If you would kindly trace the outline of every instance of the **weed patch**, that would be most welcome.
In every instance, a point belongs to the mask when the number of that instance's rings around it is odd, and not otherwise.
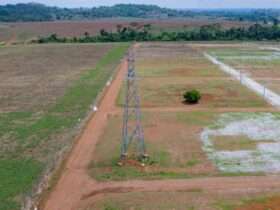
[[[41,163],[31,159],[13,159],[15,160],[9,159],[10,160],[4,159],[0,159],[0,181],[0,210],[13,209],[19,209],[20,207],[18,200],[15,199],[15,197],[28,191],[40,173],[43,167]]]

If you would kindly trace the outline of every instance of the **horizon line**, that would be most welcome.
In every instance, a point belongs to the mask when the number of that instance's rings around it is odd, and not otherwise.
[[[118,5],[140,5],[153,6],[157,6],[161,8],[176,10],[262,10],[260,9],[267,10],[279,10],[280,8],[280,7],[272,8],[274,7],[219,7],[215,8],[209,7],[204,7],[198,8],[200,7],[194,8],[196,7],[184,8],[176,8],[166,7],[155,4],[147,4],[127,3],[122,3],[110,5],[106,5],[90,6],[81,7],[61,6],[51,5],[33,1],[29,1],[31,2],[23,3],[9,3],[1,4],[1,2],[0,1],[0,6],[17,5],[21,4],[25,5],[30,4],[36,4],[43,5],[47,7],[54,7],[62,9],[66,8],[67,9],[89,9],[103,7],[112,7]]]

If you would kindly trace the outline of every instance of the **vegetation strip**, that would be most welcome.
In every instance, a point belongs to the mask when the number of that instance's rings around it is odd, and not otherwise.
[[[119,42],[142,41],[230,41],[239,40],[246,41],[251,40],[249,41],[274,40],[279,40],[280,36],[280,29],[277,22],[277,25],[268,26],[264,26],[259,24],[254,24],[248,28],[240,27],[233,27],[229,29],[225,29],[219,24],[215,24],[205,25],[194,29],[190,28],[183,31],[170,31],[172,32],[164,31],[159,33],[155,33],[151,32],[151,24],[146,24],[142,26],[137,24],[134,26],[125,27],[121,26],[118,27],[116,32],[109,32],[103,29],[101,30],[99,35],[92,36],[87,32],[85,32],[84,36],[78,37],[59,37],[55,34],[45,37],[40,37],[36,40],[31,41],[37,43],[84,43],[107,42]]]
[[[127,44],[116,44],[112,50],[99,61],[95,68],[82,75],[80,79],[70,88],[66,92],[64,96],[58,100],[56,104],[43,114],[38,117],[38,113],[20,112],[13,112],[4,114],[0,114],[0,132],[1,142],[4,146],[1,148],[0,165],[0,210],[21,209],[19,204],[22,200],[22,195],[30,191],[35,182],[39,180],[42,173],[56,161],[57,154],[53,154],[52,160],[39,160],[31,151],[36,149],[46,142],[53,138],[59,140],[58,135],[63,132],[68,132],[78,124],[86,115],[93,101],[111,76],[115,66],[125,53],[129,45]],[[61,145],[57,145],[64,148],[56,148],[57,152],[70,145]],[[5,139],[8,138],[10,142],[5,150]],[[50,151],[46,147],[46,154]]]

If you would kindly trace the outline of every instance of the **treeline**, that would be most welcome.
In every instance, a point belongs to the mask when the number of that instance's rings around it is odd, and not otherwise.
[[[180,11],[173,9],[162,8],[158,6],[152,5],[130,4],[119,4],[112,6],[105,6],[89,8],[73,8],[75,9],[53,7],[49,7],[42,4],[35,3],[21,4],[23,3],[14,5],[10,4],[3,6],[0,5],[0,21],[8,22],[27,21],[46,21],[69,20],[90,20],[98,18],[126,17],[137,18],[145,18],[178,17],[191,17],[192,15],[190,11]]]
[[[210,18],[223,18],[228,20],[243,21],[260,22],[265,24],[270,22],[274,22],[278,20],[280,15],[280,10],[278,9],[215,9],[213,10],[195,10],[196,17],[197,16],[204,16]]]
[[[99,34],[95,36],[91,36],[87,31],[83,36],[79,37],[59,37],[55,34],[45,37],[41,37],[33,42],[40,43],[80,43],[103,42],[119,42],[142,41],[213,41],[242,40],[255,41],[276,40],[280,40],[280,29],[278,25],[268,26],[263,26],[259,24],[255,24],[247,28],[234,28],[226,29],[222,28],[219,24],[207,25],[203,26],[198,29],[194,29],[177,32],[170,32],[152,33],[150,25],[145,25],[141,28],[137,27],[118,27],[117,32],[109,32],[102,29]]]
[[[8,22],[27,21],[46,21],[69,20],[90,20],[98,18],[126,17],[137,18],[156,18],[179,17],[190,17],[194,18],[199,17],[207,17],[213,19],[220,18],[229,20],[248,21],[267,23],[272,22],[278,19],[280,15],[280,9],[227,9],[205,10],[197,10],[193,9],[185,10],[180,10],[163,8],[153,5],[123,4],[119,4],[112,6],[105,6],[89,8],[77,8],[71,9],[67,8],[49,7],[42,4],[35,3],[21,4],[23,3],[14,5],[11,4],[0,6],[0,21]]]
[[[0,6],[0,21],[3,22],[15,22],[19,21],[23,22],[28,21],[48,21],[53,20],[53,14],[57,13],[58,9],[50,7],[47,7],[43,5],[35,3],[30,3],[28,4],[23,4],[11,5],[9,4],[5,6]]]

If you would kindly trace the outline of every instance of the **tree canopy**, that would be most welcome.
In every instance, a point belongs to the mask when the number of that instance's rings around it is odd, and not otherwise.
[[[103,29],[101,29],[99,35],[93,36],[86,32],[85,32],[84,36],[71,38],[67,37],[59,37],[55,34],[45,37],[41,37],[34,42],[43,43],[47,43],[51,42],[62,43],[69,42],[73,43],[78,42],[78,43],[93,42],[118,42],[141,41],[219,41],[238,40],[251,41],[280,40],[280,27],[277,25],[264,26],[259,24],[255,24],[247,28],[239,27],[235,27],[228,29],[224,29],[218,24],[214,24],[212,25],[206,25],[201,27],[197,29],[189,29],[187,28],[183,31],[175,32],[171,32],[163,31],[165,32],[155,33],[151,32],[150,25],[145,25],[141,27],[137,26],[131,26],[127,27],[119,26],[117,32],[109,32]]]

